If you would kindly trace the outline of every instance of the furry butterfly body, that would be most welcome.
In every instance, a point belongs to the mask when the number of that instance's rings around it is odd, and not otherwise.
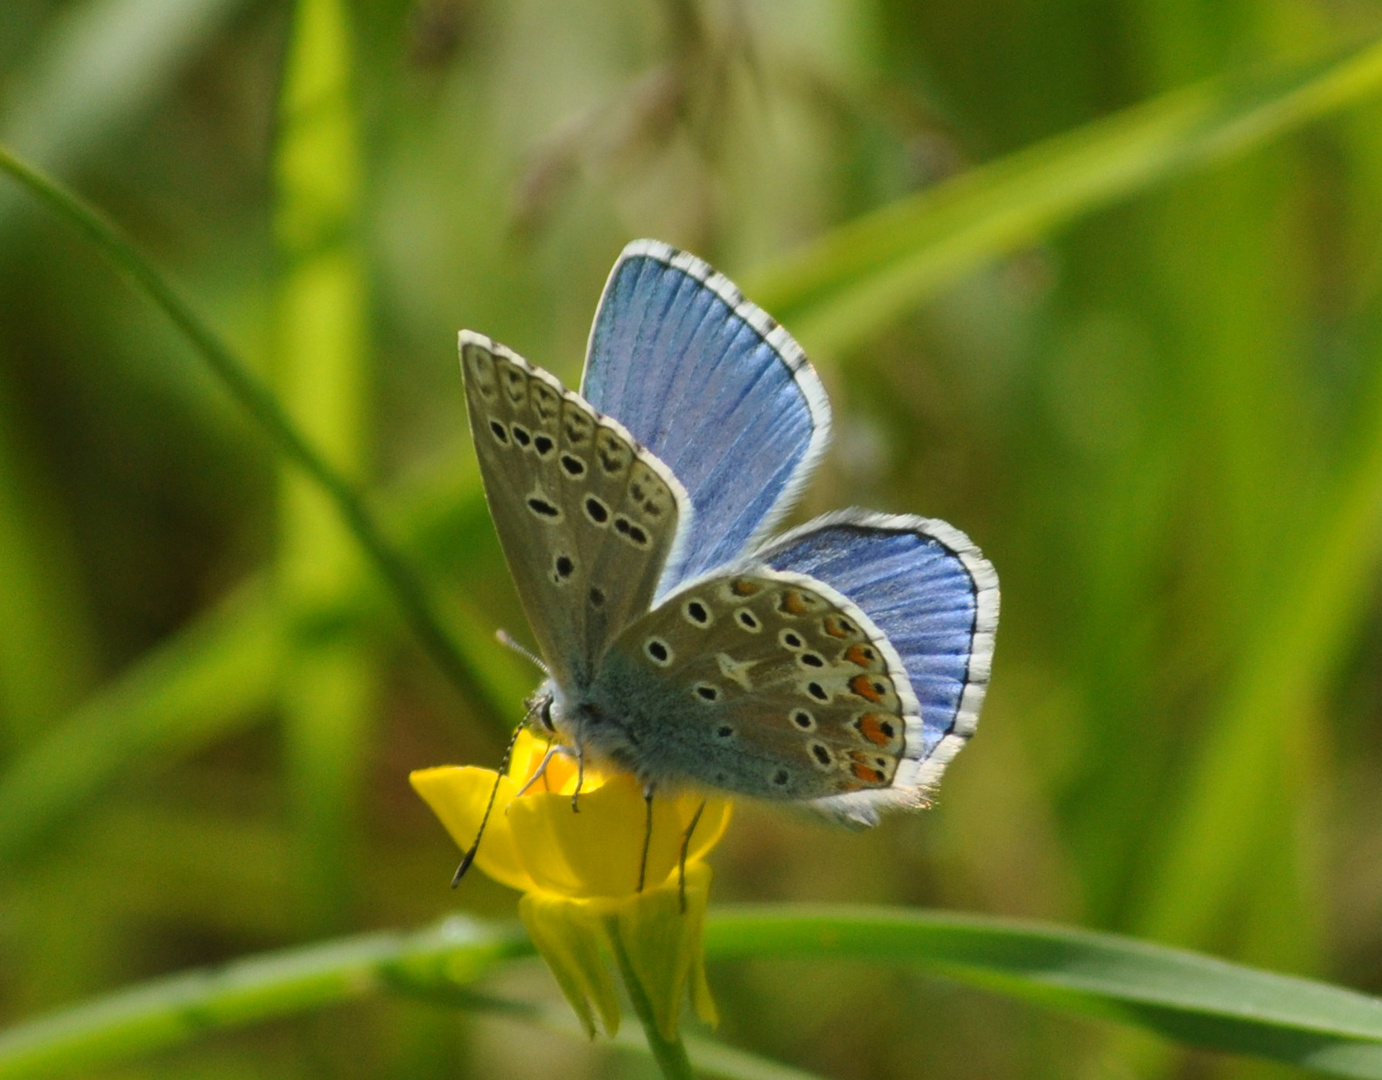
[[[652,790],[699,785],[760,798],[790,800],[849,822],[872,825],[882,807],[923,805],[945,765],[973,731],[989,675],[998,610],[998,579],[966,536],[941,521],[851,509],[768,539],[826,448],[830,411],[820,381],[791,337],[707,264],[655,241],[627,246],[612,272],[595,319],[581,394],[485,336],[462,332],[461,355],[469,416],[489,505],[523,605],[550,675],[540,692],[541,714],[572,750],[632,771]]]

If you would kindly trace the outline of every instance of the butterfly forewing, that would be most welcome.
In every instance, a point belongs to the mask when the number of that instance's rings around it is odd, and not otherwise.
[[[610,638],[649,607],[662,568],[672,550],[687,501],[677,481],[655,456],[638,446],[620,424],[604,416],[546,372],[485,337],[467,332],[461,335],[461,357],[471,426],[490,510],[517,589],[541,651],[559,685],[568,688],[585,686]]]
[[[593,689],[602,708],[619,709],[646,781],[675,783],[678,777],[759,797],[815,800],[897,788],[915,803],[922,796],[911,788],[921,723],[906,671],[888,640],[856,605],[826,585],[807,576],[761,568],[697,580],[630,627],[611,645]]]
[[[667,594],[683,581],[733,560],[787,510],[826,448],[830,424],[829,407],[820,380],[791,336],[724,277],[699,259],[653,240],[628,244],[612,272],[593,325],[582,391],[596,408],[616,418],[675,472],[686,486],[697,514],[677,559],[668,565],[660,589]]]

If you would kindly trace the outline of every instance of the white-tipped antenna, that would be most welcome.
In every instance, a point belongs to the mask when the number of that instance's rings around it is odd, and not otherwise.
[[[500,629],[496,631],[496,639],[503,645],[527,659],[542,671],[544,675],[551,677],[550,670],[543,660],[514,639],[507,631]]]

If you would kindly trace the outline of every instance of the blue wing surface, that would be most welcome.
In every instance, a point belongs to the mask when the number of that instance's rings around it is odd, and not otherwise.
[[[694,510],[676,561],[666,568],[657,592],[663,597],[684,580],[733,560],[767,532],[789,507],[825,449],[830,412],[820,380],[791,336],[704,262],[655,241],[638,241],[625,248],[608,281],[592,329],[581,393],[597,410],[616,419],[672,470],[689,494]]]
[[[775,568],[806,574],[828,584],[857,604],[888,637],[905,666],[921,709],[924,758],[929,756],[948,734],[965,740],[973,731],[989,676],[998,611],[998,583],[993,569],[966,536],[943,522],[911,516],[893,516],[855,510],[818,518],[774,541],[753,557]]]

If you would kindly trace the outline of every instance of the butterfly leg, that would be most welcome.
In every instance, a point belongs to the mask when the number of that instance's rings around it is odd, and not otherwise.
[[[704,799],[697,809],[683,836],[680,852],[679,863],[679,901],[681,914],[685,914],[686,908],[685,875],[689,844],[706,805]]]
[[[579,813],[578,799],[583,787],[584,777],[584,755],[582,750],[578,743],[575,751],[577,762],[577,781],[572,794],[572,807],[573,813]]]
[[[645,803],[645,833],[641,858],[637,892],[642,893],[645,884],[646,871],[652,835],[653,817],[653,803],[654,789],[651,784],[644,787],[643,796]]]
[[[517,791],[515,797],[523,796],[537,781],[546,779],[546,773],[550,760],[557,754],[569,752],[569,748],[557,743],[550,742],[538,767]]]

